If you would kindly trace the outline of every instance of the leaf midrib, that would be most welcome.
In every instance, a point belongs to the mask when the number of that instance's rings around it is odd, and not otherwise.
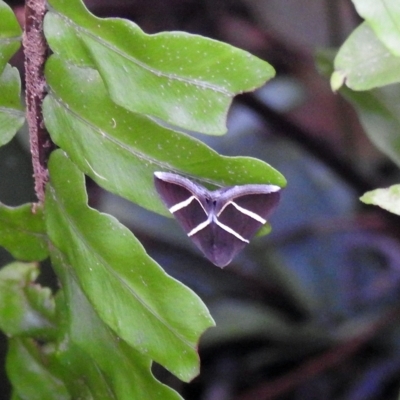
[[[203,90],[206,89],[216,92],[218,92],[228,97],[233,97],[235,93],[227,90],[223,87],[213,85],[205,81],[202,81],[195,78],[187,78],[178,76],[175,74],[167,73],[156,69],[123,51],[114,45],[89,30],[89,29],[79,25],[65,15],[52,8],[53,13],[65,21],[67,25],[72,26],[74,30],[80,33],[82,32],[90,38],[99,43],[105,47],[118,54],[122,57],[158,77],[162,77],[181,82],[197,87]]]

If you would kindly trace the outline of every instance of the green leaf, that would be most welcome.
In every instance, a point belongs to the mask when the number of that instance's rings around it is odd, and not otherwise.
[[[71,44],[76,42],[76,38],[70,40],[74,34],[82,40],[93,62],[100,73],[114,102],[131,111],[149,115],[175,126],[204,133],[218,135],[226,131],[226,115],[234,95],[257,88],[274,76],[274,70],[269,64],[244,51],[214,40],[181,32],[171,32],[147,35],[134,23],[121,19],[100,19],[89,13],[80,0],[51,0],[52,11],[46,15],[45,33],[53,51],[68,57],[71,53]],[[77,49],[84,62],[93,65],[87,59],[87,53],[78,45]]]
[[[3,72],[0,77],[0,146],[1,146],[9,142],[14,136],[24,123],[25,118],[23,108],[20,101],[21,89],[21,83],[18,70],[7,64],[5,67]]]
[[[48,337],[54,329],[54,304],[50,290],[34,283],[39,273],[38,265],[34,264],[27,264],[15,262],[0,269],[0,327],[3,332],[10,336],[17,335]]]
[[[83,349],[73,344],[67,334],[57,348],[56,354],[58,365],[60,369],[60,376],[69,392],[72,399],[90,399],[115,400],[116,398],[110,387],[109,381],[104,375],[103,371],[98,366]],[[112,356],[108,355],[107,359],[111,361],[114,357],[114,353]],[[96,343],[101,347],[103,343]]]
[[[377,148],[390,158],[400,167],[400,118],[397,107],[400,102],[400,94],[397,85],[390,85],[384,87],[363,92],[357,92],[344,87],[339,91],[353,106],[367,135]],[[331,52],[324,51],[320,51],[317,56],[317,62],[320,70],[325,76],[329,76],[333,68],[332,64],[333,57]]]
[[[379,206],[384,209],[400,216],[400,184],[396,184],[388,188],[378,189],[371,191],[365,193],[360,199],[360,200],[366,204],[370,204]]]
[[[19,49],[21,40],[22,31],[14,14],[11,8],[7,4],[0,0],[0,22],[1,20],[0,29],[0,73],[2,72],[6,64],[15,52]]]
[[[60,376],[71,395],[71,399],[89,399],[116,400],[117,398],[113,392],[110,380],[105,376],[103,371],[99,367],[83,349],[73,344],[68,336],[65,336],[57,349],[56,353],[58,364],[60,368]],[[107,358],[111,363],[114,356],[109,354]],[[100,347],[104,344],[96,342]]]
[[[272,230],[272,228],[269,222],[267,222],[260,228],[256,234],[256,237],[261,237],[270,234]]]
[[[335,71],[331,78],[331,87],[336,90],[345,82],[347,86],[355,90],[368,90],[377,87],[400,82],[400,58],[393,55],[381,42],[367,23],[362,23],[347,39],[338,52],[334,62]]]
[[[50,354],[49,360],[52,364],[52,368],[64,383],[72,399],[90,399],[115,400],[116,398],[111,388],[111,383],[99,366],[84,349],[76,344],[72,336],[81,334],[79,333],[85,329],[79,330],[86,325],[88,315],[85,315],[69,303],[69,298],[67,299],[66,292],[70,293],[76,291],[79,298],[79,289],[76,284],[71,275],[72,271],[70,266],[64,265],[58,257],[61,253],[54,249],[52,260],[52,264],[60,280],[62,288],[57,292],[56,299],[56,306],[58,318],[61,322],[58,333],[57,342],[53,343],[55,351]],[[88,328],[92,327],[91,333],[93,344],[101,349],[107,344],[98,342],[95,327],[88,324]],[[110,353],[106,358],[110,363],[114,363],[115,359],[115,354],[110,358]],[[84,318],[78,322],[73,321],[76,314]],[[71,327],[76,324],[77,329],[76,333]],[[117,362],[115,367],[118,367]]]
[[[47,363],[46,351],[32,340],[28,339],[15,338],[9,340],[9,346],[6,363],[7,374],[13,386],[14,392],[14,396],[18,396],[22,399],[36,400],[69,400],[71,399],[63,383],[58,377],[54,375],[52,370]]]
[[[52,154],[49,164],[50,182],[47,189],[45,210],[48,233],[53,245],[61,252],[67,263],[72,266],[78,278],[80,286],[102,320],[114,330],[116,334],[141,353],[159,363],[185,381],[192,379],[198,372],[198,363],[197,344],[199,337],[205,329],[213,325],[213,321],[201,300],[189,289],[167,275],[146,253],[144,249],[131,232],[112,217],[101,213],[88,207],[83,176],[62,151],[58,150]]]
[[[266,163],[249,157],[227,157],[221,156],[199,141],[187,135],[175,132],[159,125],[147,117],[132,113],[112,103],[98,73],[92,69],[75,67],[62,62],[58,57],[52,57],[46,64],[46,78],[50,88],[50,93],[44,101],[43,110],[46,126],[56,144],[64,149],[81,170],[106,189],[151,210],[168,215],[154,188],[153,179],[153,171],[162,170],[172,171],[191,177],[202,176],[201,183],[219,186],[250,183],[270,183],[284,186],[286,182],[282,175]]]
[[[172,400],[178,400],[182,398],[171,389],[157,381],[151,373],[151,359],[135,350],[119,337],[107,326],[100,319],[79,286],[72,268],[61,253],[56,252],[53,259],[55,267],[60,273],[64,290],[64,306],[68,313],[67,317],[68,321],[66,334],[61,343],[57,356],[59,360],[68,370],[69,374],[66,374],[66,379],[72,379],[67,385],[73,395],[76,382],[84,381],[86,388],[92,395],[93,399],[110,399],[129,400],[133,399]]]
[[[43,260],[48,256],[47,241],[45,225],[43,218],[43,213],[40,208],[36,208],[34,212],[32,211],[33,205],[29,203],[15,208],[8,207],[0,203],[0,245],[7,249],[16,259],[27,261],[39,261]]]
[[[368,24],[374,31],[377,36],[394,55],[400,56],[400,4],[398,0],[352,0],[360,16],[364,18]]]
[[[400,117],[397,106],[400,101],[400,94],[396,86],[388,86],[367,92],[355,92],[348,89],[340,92],[353,104],[358,114],[361,123],[367,135],[377,148],[389,157],[395,163],[400,167]]]

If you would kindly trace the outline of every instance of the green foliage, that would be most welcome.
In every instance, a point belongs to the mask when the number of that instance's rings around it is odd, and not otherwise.
[[[7,64],[10,59],[20,47],[21,35],[21,29],[10,7],[0,0],[0,19],[1,23],[0,32],[0,146],[9,142],[21,127],[24,121],[24,115],[20,100],[20,96],[21,84],[18,70]]]
[[[400,57],[392,53],[388,49],[371,28],[368,23],[365,22],[355,29],[340,49],[335,59],[335,71],[332,76],[332,87],[336,90],[340,88],[344,83],[353,90],[369,90],[377,87],[400,82]]]
[[[343,90],[344,96],[352,103],[358,114],[360,121],[369,137],[376,147],[385,154],[395,163],[400,167],[400,116],[398,112],[398,105],[400,100],[398,86],[391,85],[361,93],[350,90]]]
[[[37,345],[32,339],[17,337],[10,339],[6,365],[8,376],[15,389],[13,399],[20,399],[41,400],[45,399],[68,400],[71,398],[61,378],[55,375],[55,368],[52,368],[50,357],[45,348]]]
[[[398,85],[400,81],[400,7],[397,0],[378,1],[372,0],[352,0],[359,13],[365,20],[348,38],[337,53],[334,63],[334,71],[331,77],[331,85],[334,90],[339,90],[345,83],[348,88],[341,89],[343,95],[347,97],[354,106],[359,115],[361,123],[372,142],[400,167],[400,122],[398,110],[399,100],[399,94]],[[360,199],[368,204],[376,204],[387,210],[397,213],[396,198],[396,185],[394,187],[371,192]],[[361,90],[371,90],[367,93],[356,93]]]
[[[254,89],[273,77],[275,71],[269,64],[229,45],[201,37],[180,32],[162,33],[154,35],[147,35],[136,25],[129,21],[118,19],[99,19],[90,14],[80,2],[55,0],[49,2],[52,8],[46,16],[45,33],[53,51],[78,65],[93,66],[99,71],[111,98],[114,102],[130,111],[153,116],[178,127],[209,134],[221,134],[226,131],[225,122],[227,110],[235,94]],[[69,44],[72,37],[73,47]]]
[[[45,225],[43,218],[43,209],[37,208],[33,213],[33,204],[27,204],[14,208],[6,206],[0,203],[0,245],[7,249],[16,259],[27,261],[41,261],[48,257],[47,240]]]
[[[396,0],[389,0],[384,2],[380,0],[353,0],[358,12],[365,20],[347,39],[336,56],[334,64],[335,70],[332,76],[333,86],[337,90],[344,83],[353,90],[367,90],[400,81],[399,68],[400,45],[399,22],[400,7]]]
[[[20,46],[22,32],[17,20],[12,10],[4,1],[0,0],[0,19],[1,23],[0,32],[0,72],[2,72],[6,64],[9,60],[16,52]]]
[[[10,141],[23,124],[25,120],[23,109],[21,105],[20,98],[21,83],[18,70],[7,64],[4,69],[0,77],[0,147]]]
[[[45,336],[54,332],[55,324],[55,315],[54,302],[52,298],[51,291],[47,288],[43,288],[38,285],[32,284],[39,274],[39,268],[35,263],[27,264],[16,262],[4,267],[0,271],[0,327],[3,332],[10,336]]]
[[[395,214],[400,215],[400,184],[392,186],[388,188],[378,189],[365,193],[360,199],[362,201],[367,204],[377,205]]]
[[[46,195],[46,222],[49,237],[53,245],[52,255],[56,252],[58,258],[69,271],[75,275],[87,297],[96,307],[97,314],[119,336],[138,351],[157,361],[185,381],[196,375],[198,359],[196,345],[199,335],[213,323],[204,306],[194,293],[175,280],[167,276],[159,266],[146,254],[144,249],[131,232],[112,217],[87,207],[83,176],[61,150],[52,153],[49,165],[50,181]]]
[[[51,57],[46,66],[46,75],[51,91],[44,103],[44,113],[46,125],[55,143],[65,150],[82,171],[88,175],[104,188],[154,211],[167,214],[156,193],[153,183],[153,172],[159,170],[170,170],[191,176],[202,176],[199,180],[217,185],[252,183],[273,183],[281,186],[285,184],[284,178],[269,165],[258,160],[247,157],[224,157],[190,136],[167,129],[146,116],[130,112],[114,104],[110,99],[99,74],[95,70],[70,66],[57,57]],[[63,81],[59,80],[58,76],[63,76]]]
[[[391,53],[400,57],[400,3],[394,0],[389,1],[385,0],[352,0],[360,16],[366,20],[385,47],[389,49]]]
[[[58,257],[55,251],[53,260],[56,268],[59,272],[65,289],[62,296],[57,298],[59,308],[63,309],[69,322],[65,327],[63,345],[57,352],[57,358],[60,364],[66,369],[63,371],[64,379],[73,399],[86,393],[90,398],[99,399],[144,399],[149,398],[171,400],[177,400],[181,398],[176,392],[156,380],[151,373],[151,358],[137,351],[114,332],[99,316],[83,292],[73,274],[68,271],[71,267],[65,263],[62,255]],[[133,325],[138,329],[138,324]],[[80,382],[78,388],[76,382]],[[81,376],[85,377],[83,382]]]
[[[37,264],[14,263],[0,270],[0,328],[12,337],[7,362],[7,370],[14,389],[13,398],[67,399],[71,398],[179,400],[180,396],[173,390],[157,381],[152,374],[151,367],[154,360],[184,381],[189,381],[199,373],[198,341],[203,332],[214,323],[206,307],[195,293],[171,277],[151,258],[133,234],[113,217],[88,207],[84,173],[105,189],[160,214],[166,213],[153,187],[153,173],[157,170],[172,171],[195,178],[209,186],[251,183],[270,183],[284,186],[286,182],[281,174],[266,163],[247,157],[223,157],[192,136],[178,131],[182,129],[217,135],[225,131],[226,113],[234,95],[258,87],[275,74],[269,64],[243,51],[213,40],[178,32],[147,35],[135,24],[121,19],[99,19],[90,14],[80,0],[52,0],[45,21],[45,35],[54,53],[47,62],[45,72],[48,93],[43,105],[45,124],[53,141],[61,148],[51,154],[49,162],[49,180],[44,207],[33,208],[31,204],[13,208],[0,205],[0,243],[18,260],[41,261],[49,256],[61,285],[56,294],[36,284],[39,269]],[[20,83],[16,70],[7,65],[0,79],[0,146],[9,141],[23,122],[19,99]],[[10,10],[0,0],[0,16],[6,23],[0,26],[0,60],[8,60],[17,48],[21,33]]]

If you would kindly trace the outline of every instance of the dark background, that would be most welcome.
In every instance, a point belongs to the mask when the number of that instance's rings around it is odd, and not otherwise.
[[[154,373],[181,393],[186,400],[339,399],[349,400],[397,399],[400,379],[399,293],[400,279],[399,218],[377,208],[364,206],[358,199],[365,191],[400,181],[396,167],[370,144],[349,104],[329,89],[329,77],[320,75],[315,65],[316,50],[338,47],[360,21],[350,0],[113,0],[92,0],[85,3],[97,16],[122,17],[136,21],[147,34],[167,30],[182,30],[222,40],[244,49],[272,63],[278,76],[255,94],[237,96],[229,116],[229,134],[219,138],[199,137],[220,152],[227,155],[249,155],[263,159],[283,173],[288,181],[280,206],[271,219],[273,231],[268,237],[258,238],[224,270],[214,267],[199,254],[173,221],[153,215],[88,183],[91,204],[115,215],[135,232],[151,255],[171,274],[195,290],[206,303],[218,324],[201,338],[202,374],[190,384],[183,384],[155,365]],[[9,206],[35,200],[26,131],[0,150],[0,200]],[[4,375],[0,379],[0,398],[9,399],[8,384]],[[22,21],[23,15],[22,3],[8,1]],[[22,54],[13,57],[13,64],[22,67]],[[3,251],[0,266],[12,259]],[[7,341],[2,337],[0,353],[5,354]]]

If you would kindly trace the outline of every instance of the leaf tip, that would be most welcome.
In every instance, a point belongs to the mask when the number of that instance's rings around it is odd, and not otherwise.
[[[343,85],[345,83],[346,77],[343,71],[334,71],[331,76],[330,83],[332,91],[337,92]]]

